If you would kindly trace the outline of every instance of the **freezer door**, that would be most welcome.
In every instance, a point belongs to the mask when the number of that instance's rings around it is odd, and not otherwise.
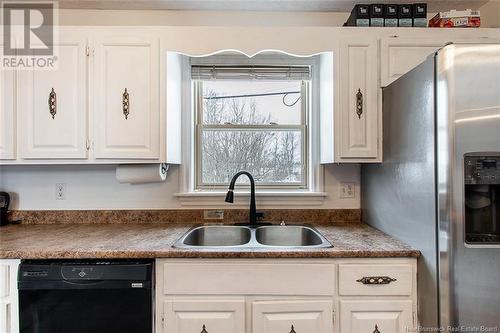
[[[465,212],[466,208],[465,183],[464,157],[475,155],[500,155],[500,45],[449,45],[439,51],[436,57],[436,114],[437,162],[438,215],[439,231],[439,286],[440,292],[441,326],[461,326],[468,331],[487,328],[500,329],[500,246],[496,244],[467,244],[465,233]]]

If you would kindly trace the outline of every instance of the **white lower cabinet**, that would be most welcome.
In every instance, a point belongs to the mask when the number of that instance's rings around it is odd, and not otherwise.
[[[15,333],[19,332],[18,305],[17,280],[17,271],[20,261],[20,260],[1,259],[0,262],[0,332],[5,333]]]
[[[156,263],[156,310],[157,314],[156,333],[354,333],[400,333],[412,331],[416,325],[417,298],[416,293],[416,259],[412,258],[356,258],[348,259],[158,259]]]
[[[252,303],[252,333],[258,333],[328,333],[333,332],[333,304],[332,300],[282,300],[280,301],[256,301]]]
[[[168,333],[245,333],[245,299],[229,300],[191,299],[171,299],[163,302],[163,332]]]
[[[340,302],[340,331],[343,333],[356,333],[361,332],[372,333],[395,333],[414,332],[413,317],[413,304],[411,300],[386,300],[349,300]]]

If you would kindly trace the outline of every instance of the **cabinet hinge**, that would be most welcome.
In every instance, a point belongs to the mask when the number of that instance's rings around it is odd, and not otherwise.
[[[332,324],[335,325],[335,310],[333,310],[332,313]]]
[[[93,50],[90,46],[86,46],[85,51],[86,56],[94,56],[95,54],[94,48]]]
[[[85,142],[86,148],[86,150],[90,150],[91,146],[92,143],[90,139],[86,139],[86,144]]]

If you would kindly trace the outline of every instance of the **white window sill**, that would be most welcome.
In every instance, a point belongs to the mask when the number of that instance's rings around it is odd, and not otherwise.
[[[275,191],[258,191],[256,194],[256,200],[257,208],[281,208],[285,207],[298,209],[313,206],[319,206],[323,204],[324,200],[328,195],[326,192],[303,192],[297,191],[293,192]],[[227,191],[197,191],[195,192],[186,192],[176,193],[175,196],[179,199],[181,206],[204,208],[248,208],[250,195],[250,192],[234,192],[235,198],[233,205],[224,201]]]

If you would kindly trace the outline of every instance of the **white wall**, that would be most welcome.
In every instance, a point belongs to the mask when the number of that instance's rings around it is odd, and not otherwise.
[[[187,11],[165,10],[86,10],[60,9],[59,14],[59,24],[64,25],[133,25],[172,26],[290,26],[342,26],[348,17],[350,13],[334,12],[280,12],[276,11],[268,12],[246,11]],[[492,0],[479,8],[475,7],[470,9],[481,9],[482,22],[481,26],[493,28],[500,27],[500,0]],[[435,13],[428,13],[428,18],[434,17]],[[449,9],[454,9],[453,3],[449,5]]]
[[[36,209],[177,209],[182,208],[174,194],[179,192],[179,169],[176,165],[170,168],[165,183],[158,183],[137,185],[119,184],[116,179],[114,166],[57,165],[47,166],[0,166],[0,190],[15,193],[11,208],[25,210]],[[342,166],[325,166],[325,190],[329,195],[325,200],[322,206],[314,206],[310,208],[323,208],[327,209],[344,208],[360,208],[359,194],[360,169],[358,165],[344,165]],[[339,193],[338,186],[339,182],[353,182],[356,186],[354,199],[339,199]],[[66,183],[66,200],[55,200],[55,183]],[[234,208],[229,205],[225,205],[221,197],[221,207]],[[291,208],[301,208],[294,204]]]
[[[234,11],[186,11],[164,10],[79,10],[61,9],[59,12],[59,25],[138,25],[161,26],[283,26],[341,26],[346,20],[349,15],[348,13],[324,12],[274,12]]]
[[[484,27],[496,28],[500,28],[500,0],[492,0],[487,3],[479,8],[481,15],[481,26]]]

